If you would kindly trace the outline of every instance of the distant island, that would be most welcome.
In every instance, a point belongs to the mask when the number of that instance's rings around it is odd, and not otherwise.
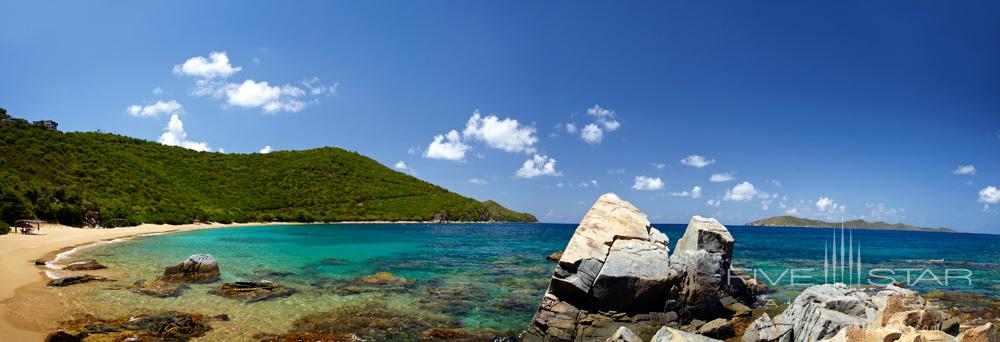
[[[183,224],[197,222],[229,223],[286,221],[305,222],[367,221],[490,222],[536,222],[534,215],[509,210],[496,202],[471,199],[393,169],[356,152],[329,147],[298,151],[276,151],[268,154],[202,152],[114,134],[87,132],[59,132],[55,121],[47,120],[31,122],[10,116],[0,107],[0,220],[10,223],[22,219],[38,219],[73,226],[131,226],[143,223]]]
[[[829,222],[786,215],[784,216],[777,216],[754,221],[744,225],[749,226],[791,227],[831,228],[841,228],[841,222]],[[958,232],[949,228],[933,228],[913,226],[901,223],[890,224],[882,221],[870,222],[860,219],[856,219],[843,222],[843,228],[882,230],[919,231],[938,232]]]

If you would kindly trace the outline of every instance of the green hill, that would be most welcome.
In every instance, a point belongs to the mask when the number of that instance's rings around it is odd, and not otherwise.
[[[841,227],[841,223],[837,222],[827,222],[819,220],[809,219],[785,215],[787,216],[776,216],[752,222],[745,224],[748,226],[768,226],[791,227],[837,228]],[[924,231],[943,232],[955,232],[955,230],[948,228],[932,228],[912,226],[901,223],[890,224],[882,221],[870,222],[859,219],[843,222],[843,227],[848,228],[886,230]]]
[[[8,223],[21,218],[37,218],[76,226],[98,224],[102,226],[133,225],[141,223],[188,223],[196,220],[217,222],[280,221],[520,221],[535,222],[535,216],[512,211],[493,201],[479,202],[391,169],[363,155],[337,148],[320,148],[302,151],[278,151],[268,154],[231,154],[200,152],[118,135],[102,133],[63,133],[44,125],[10,117],[0,108],[0,218]]]

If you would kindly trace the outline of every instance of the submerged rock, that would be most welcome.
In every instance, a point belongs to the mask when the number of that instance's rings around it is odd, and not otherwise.
[[[388,272],[378,272],[368,276],[361,277],[357,279],[358,283],[372,285],[399,285],[412,284],[413,281],[396,275],[392,273]]]
[[[172,266],[166,268],[163,275],[159,279],[172,282],[201,283],[207,283],[217,281],[220,277],[219,265],[212,255],[204,254],[196,254],[189,257],[178,265]]]
[[[260,338],[260,342],[342,342],[361,342],[365,341],[352,334],[328,334],[306,333],[290,333],[292,334],[280,335],[259,335],[254,337]]]
[[[546,259],[550,261],[557,262],[562,258],[563,252],[561,251],[558,251],[551,253]]]
[[[104,277],[103,277],[86,274],[85,275],[81,275],[64,277],[50,280],[47,285],[51,287],[62,287],[71,285],[78,284],[86,283],[96,281],[113,281],[109,279]]]
[[[202,315],[172,311],[153,314],[133,316],[111,320],[91,319],[74,320],[64,323],[62,336],[75,336],[97,341],[187,341],[193,338],[199,337],[211,330],[206,317]]]
[[[423,332],[420,337],[420,341],[456,341],[463,342],[494,341],[505,337],[500,336],[494,332],[485,330],[468,330],[460,329],[438,328],[433,328]]]
[[[171,282],[158,279],[147,281],[140,280],[128,289],[132,292],[161,298],[174,297],[179,296],[184,291],[191,287],[184,283]]]
[[[290,296],[297,291],[293,288],[287,287],[274,282],[265,280],[258,282],[244,282],[226,283],[216,288],[209,291],[209,293],[229,298],[237,299],[246,302],[254,302],[277,298]]]
[[[458,323],[442,319],[425,311],[418,310],[410,312],[403,311],[399,308],[393,308],[380,301],[356,302],[325,312],[308,315],[296,320],[293,324],[293,330],[288,334],[316,334],[340,336],[347,336],[354,335],[359,338],[368,341],[397,341],[404,340],[411,341],[420,339],[422,333],[432,328],[458,326]]]
[[[63,267],[64,270],[75,271],[81,271],[103,269],[107,267],[103,265],[94,260],[82,260],[78,261],[72,262]]]

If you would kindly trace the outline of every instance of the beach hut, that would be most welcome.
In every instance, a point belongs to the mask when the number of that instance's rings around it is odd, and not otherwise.
[[[22,234],[36,234],[40,232],[41,226],[46,221],[40,220],[24,219],[15,221],[15,232],[19,232]]]

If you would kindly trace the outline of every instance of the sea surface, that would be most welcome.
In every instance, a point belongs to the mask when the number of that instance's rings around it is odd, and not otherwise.
[[[577,226],[565,224],[314,224],[215,229],[137,238],[82,250],[65,260],[96,259],[110,268],[99,273],[117,280],[113,283],[93,283],[57,289],[73,317],[93,316],[111,318],[152,311],[177,310],[213,315],[228,314],[230,322],[219,322],[205,340],[252,340],[254,334],[281,334],[305,325],[302,317],[363,317],[368,309],[375,316],[409,317],[408,325],[420,330],[430,326],[490,331],[514,335],[528,325],[547,286],[554,264],[545,257],[564,248]],[[833,272],[840,282],[863,282],[885,283],[887,275],[920,291],[965,291],[996,299],[1000,292],[1000,235],[917,232],[728,226],[735,239],[734,266],[764,281],[772,290],[767,299],[780,303],[791,299],[806,286],[832,281]],[[197,284],[177,298],[155,298],[129,292],[124,286],[161,275],[164,268],[199,253],[212,254],[220,264],[223,279],[217,284]],[[272,280],[299,290],[290,297],[248,304],[207,293],[221,282],[264,280]],[[407,280],[391,286],[366,286],[357,279],[378,272],[389,272]],[[687,225],[663,224],[653,225],[668,235],[672,249]],[[833,268],[832,262],[856,265],[859,251],[861,268]],[[823,259],[844,241],[844,263],[840,254]]]

